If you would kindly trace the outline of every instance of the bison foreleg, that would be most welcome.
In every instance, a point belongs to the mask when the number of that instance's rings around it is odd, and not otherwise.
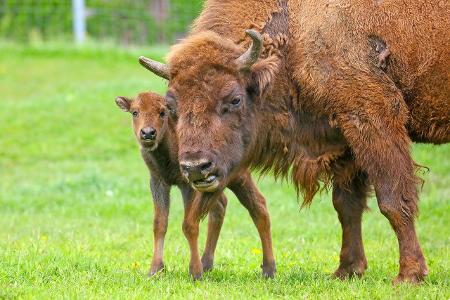
[[[399,274],[393,282],[398,283],[406,281],[413,283],[420,283],[428,273],[426,262],[421,250],[416,233],[414,224],[413,208],[410,207],[410,201],[402,197],[409,196],[407,191],[401,192],[394,190],[393,191],[386,181],[385,183],[375,187],[376,194],[380,210],[384,216],[388,219],[398,238],[400,255],[400,267]]]
[[[341,129],[353,152],[357,163],[369,176],[369,180],[374,186],[381,212],[387,217],[398,238],[400,253],[400,271],[396,281],[407,281],[416,282],[422,280],[427,273],[427,269],[414,227],[414,220],[417,213],[417,204],[418,200],[417,189],[418,180],[414,173],[414,163],[410,154],[410,141],[405,126],[408,116],[408,110],[401,93],[387,76],[367,71],[358,71],[351,68],[343,69],[350,74],[340,74],[341,80],[337,80],[329,86],[330,95],[338,102],[334,106],[338,121],[338,125]]]
[[[217,244],[220,232],[224,220],[227,204],[227,200],[226,195],[222,194],[218,201],[214,204],[209,212],[208,221],[208,233],[204,251],[203,255],[201,259],[203,270],[204,272],[209,271],[213,268],[214,256],[215,251]]]
[[[185,200],[185,215],[182,228],[190,248],[190,260],[189,271],[194,280],[200,279],[203,273],[203,266],[200,258],[198,244],[199,228],[199,224],[202,218],[209,211],[211,207],[215,205],[222,193],[217,193],[213,194],[205,193],[191,192],[191,199]]]
[[[367,179],[367,175],[363,173],[358,173],[349,184],[338,182],[339,178],[335,178],[333,185],[333,193],[332,197],[334,207],[337,212],[342,229],[342,243],[340,255],[340,263],[338,268],[333,275],[341,280],[355,275],[359,277],[363,275],[367,267],[367,261],[365,256],[362,238],[361,227],[362,216],[363,212],[366,207],[367,196],[369,188],[369,184]]]
[[[265,199],[258,190],[253,181],[249,173],[247,173],[242,175],[239,180],[229,185],[229,187],[235,194],[240,202],[248,211],[258,231],[260,237],[263,250],[263,255],[262,272],[264,277],[269,278],[273,278],[276,272],[276,266],[272,247],[271,230],[270,217],[266,205]]]

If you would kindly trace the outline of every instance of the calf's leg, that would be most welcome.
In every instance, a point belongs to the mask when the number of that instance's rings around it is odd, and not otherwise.
[[[263,250],[263,255],[262,272],[264,277],[269,278],[273,278],[276,272],[276,265],[272,247],[271,230],[270,217],[266,205],[265,199],[259,191],[253,181],[250,174],[247,172],[243,174],[236,180],[229,185],[229,187],[235,194],[240,202],[248,211],[258,231],[260,237]]]
[[[369,189],[369,185],[366,174],[362,173],[358,173],[349,184],[340,183],[337,179],[333,184],[333,192],[332,197],[333,201],[333,205],[338,214],[342,229],[342,243],[340,255],[340,263],[338,269],[334,272],[334,276],[341,279],[347,278],[354,275],[358,276],[362,276],[367,267],[367,261],[365,256],[362,238],[361,229],[362,214],[366,206],[367,194]]]
[[[170,201],[170,187],[156,178],[152,177],[150,183],[150,185],[153,197],[154,209],[153,231],[154,235],[154,245],[153,256],[151,266],[149,272],[149,276],[153,276],[158,272],[164,269],[163,255],[164,247],[164,243],[165,235],[167,230]]]
[[[222,194],[218,200],[211,208],[209,212],[208,221],[208,233],[204,252],[201,260],[204,272],[209,271],[213,268],[214,256],[215,251],[221,228],[224,220],[226,209],[227,204],[227,200],[226,195]]]

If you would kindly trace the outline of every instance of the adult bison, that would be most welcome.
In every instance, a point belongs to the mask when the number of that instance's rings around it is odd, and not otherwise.
[[[170,80],[168,98],[177,101],[180,166],[187,179],[192,178],[188,167],[207,160],[214,166],[216,179],[208,191],[213,195],[219,193],[236,172],[250,165],[282,176],[292,173],[292,179],[304,195],[306,204],[310,203],[319,186],[319,180],[333,185],[333,200],[343,231],[340,264],[335,274],[340,279],[354,274],[362,275],[367,266],[361,235],[361,219],[370,185],[374,187],[380,210],[388,219],[398,238],[400,254],[400,270],[395,282],[420,282],[428,271],[415,231],[414,220],[418,210],[417,179],[414,172],[415,165],[410,155],[410,140],[440,144],[450,141],[450,43],[449,39],[450,17],[449,1],[427,0],[410,1],[322,0],[261,1],[257,0],[209,0],[195,23],[190,35],[172,49],[168,57],[168,66],[143,58],[140,62],[157,74]],[[212,205],[204,202],[200,207]]]

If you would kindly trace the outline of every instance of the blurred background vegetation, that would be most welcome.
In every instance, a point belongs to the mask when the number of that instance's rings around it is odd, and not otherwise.
[[[86,32],[88,41],[111,43],[115,45],[128,46],[132,45],[145,46],[156,44],[171,44],[177,39],[185,35],[192,21],[201,10],[203,1],[199,0],[85,0]],[[0,39],[23,43],[31,43],[73,41],[73,16],[71,0],[0,0]]]
[[[120,111],[114,103],[115,96],[132,96],[144,90],[166,93],[167,82],[140,67],[136,58],[142,54],[162,61],[171,43],[186,35],[192,22],[201,10],[203,0],[0,0],[0,91],[3,99],[0,114],[0,299],[248,299],[450,299],[449,271],[450,267],[450,146],[413,145],[413,155],[417,163],[431,168],[423,176],[425,183],[421,192],[420,213],[417,229],[431,272],[424,285],[391,287],[390,280],[398,270],[397,241],[388,221],[379,213],[376,200],[369,201],[370,210],[364,215],[363,230],[369,268],[363,280],[335,281],[329,276],[338,265],[341,236],[341,229],[328,192],[318,195],[311,208],[300,211],[294,187],[274,181],[270,176],[258,179],[258,186],[267,199],[272,221],[272,233],[278,272],[276,280],[263,280],[260,274],[261,249],[257,232],[247,212],[228,191],[229,204],[217,251],[215,269],[200,282],[193,283],[188,276],[189,250],[181,229],[183,207],[180,193],[174,189],[165,252],[167,271],[152,279],[146,277],[152,251],[152,204],[148,187],[148,172],[140,156],[130,125],[130,116]],[[73,3],[77,1],[85,1],[86,38],[82,47],[75,47]],[[207,223],[203,221],[200,245],[204,244]]]

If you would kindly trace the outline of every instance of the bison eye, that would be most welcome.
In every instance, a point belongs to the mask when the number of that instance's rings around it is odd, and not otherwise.
[[[137,111],[133,111],[132,114],[132,116],[136,118],[138,116],[138,112]]]
[[[163,112],[159,112],[161,113],[159,114],[161,118],[164,118],[166,114],[165,111],[161,111]]]
[[[234,106],[238,106],[241,102],[241,97],[238,97],[234,98],[231,102],[232,105]]]

